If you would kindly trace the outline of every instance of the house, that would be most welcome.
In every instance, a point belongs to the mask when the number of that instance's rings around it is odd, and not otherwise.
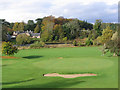
[[[10,41],[11,39],[11,38],[10,34],[5,35],[7,36],[7,40]]]
[[[40,33],[32,33],[31,36],[33,38],[40,38]]]
[[[33,33],[33,31],[29,30],[31,31],[26,30],[28,31],[19,32],[21,31],[14,31],[12,36],[10,37],[12,38],[16,38],[17,36],[17,35],[25,33],[26,35],[31,37],[34,38],[40,38],[40,33]]]
[[[20,32],[18,31],[14,31],[13,34],[13,36],[17,36]]]

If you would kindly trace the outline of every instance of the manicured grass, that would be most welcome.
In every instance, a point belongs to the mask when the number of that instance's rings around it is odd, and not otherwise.
[[[118,86],[118,59],[119,58],[110,56],[112,54],[108,53],[107,55],[103,56],[101,56],[101,52],[98,49],[98,47],[78,47],[74,48],[46,48],[38,49],[20,50],[15,56],[15,57],[19,57],[19,59],[3,59],[3,84],[3,88],[117,88]],[[43,77],[43,74],[47,74],[48,73],[60,73],[65,74],[92,73],[98,74],[98,76],[86,77],[80,77],[69,79],[71,78],[53,77]],[[58,58],[61,57],[63,58]]]

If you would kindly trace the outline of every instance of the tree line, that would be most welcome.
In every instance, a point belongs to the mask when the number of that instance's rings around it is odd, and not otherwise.
[[[71,40],[73,41],[73,45],[82,45],[82,43],[81,42],[77,42],[76,39],[82,39],[87,38],[85,45],[103,45],[103,48],[101,49],[103,53],[104,54],[109,51],[114,53],[114,55],[119,55],[120,47],[120,37],[118,28],[118,24],[116,23],[103,23],[101,19],[97,19],[94,24],[90,23],[86,22],[88,21],[83,21],[76,18],[74,19],[69,19],[62,17],[55,18],[54,16],[49,16],[42,18],[38,18],[34,21],[37,21],[35,22],[32,20],[28,20],[28,22],[27,23],[23,22],[19,22],[11,23],[8,22],[3,19],[2,22],[2,39],[3,41],[7,41],[6,35],[8,34],[8,33],[12,35],[13,31],[19,31],[21,32],[29,30],[33,31],[35,33],[40,33],[41,39],[40,37],[40,41],[47,42],[51,41],[66,42],[67,40]]]
[[[22,21],[22,22],[9,23],[9,22],[7,23],[8,27],[8,31],[11,35],[12,34],[11,31],[21,31],[19,32],[30,30],[34,32],[35,33],[40,33],[41,35],[41,39],[42,37],[43,41],[51,41],[56,40],[60,41],[64,39],[62,38],[67,38],[67,40],[71,40],[81,37],[79,38],[84,38],[89,36],[89,37],[94,39],[101,35],[102,35],[102,30],[106,28],[108,26],[110,26],[111,30],[115,31],[117,28],[117,24],[109,23],[102,23],[102,20],[98,19],[98,21],[97,19],[94,25],[91,23],[86,22],[88,21],[83,21],[76,18],[77,19],[69,19],[62,17],[55,18],[54,16],[49,16],[42,18],[38,18],[34,21],[37,21],[35,22],[32,20],[28,20],[28,22],[26,23]]]

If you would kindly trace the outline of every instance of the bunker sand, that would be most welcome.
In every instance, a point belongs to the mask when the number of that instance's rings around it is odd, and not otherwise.
[[[64,75],[56,73],[51,73],[53,74],[46,74],[43,76],[55,77],[59,76],[57,77],[70,78],[74,78],[79,77],[92,76],[97,76],[97,74],[73,74],[71,75],[67,74],[69,75]]]

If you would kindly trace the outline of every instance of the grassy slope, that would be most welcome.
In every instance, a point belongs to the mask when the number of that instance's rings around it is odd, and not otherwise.
[[[58,88],[113,88],[118,87],[117,82],[118,84],[118,62],[117,57],[110,57],[109,58],[110,54],[108,54],[105,56],[101,56],[101,52],[99,51],[97,47],[79,47],[75,48],[46,48],[40,49],[22,50],[14,56],[19,57],[21,58],[17,59],[3,59],[3,88],[8,88],[20,87],[24,88],[25,87],[48,88],[53,88],[51,87]],[[69,74],[78,73],[85,73],[89,72],[93,73],[97,73],[99,75],[96,77],[80,77],[71,79],[67,79],[59,77],[43,77],[42,75],[46,73],[54,73],[54,72],[66,74],[71,73]],[[58,57],[63,57],[63,59],[59,59]]]

